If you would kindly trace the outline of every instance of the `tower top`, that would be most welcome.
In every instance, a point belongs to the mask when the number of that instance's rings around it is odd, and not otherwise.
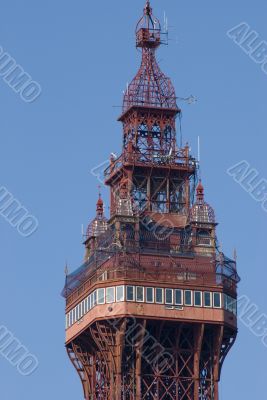
[[[124,95],[123,104],[123,115],[133,106],[150,108],[165,109],[171,110],[175,115],[180,111],[177,106],[175,90],[171,81],[161,70],[157,62],[155,54],[156,49],[165,41],[163,39],[164,33],[162,33],[160,21],[153,15],[149,0],[147,1],[141,18],[138,22],[136,28],[136,47],[142,49],[142,59],[141,66],[135,77],[129,85],[127,85],[127,90]],[[121,116],[120,120],[124,119]]]
[[[136,46],[142,48],[157,48],[161,43],[161,27],[160,22],[157,18],[153,16],[150,1],[147,1],[145,6],[143,15],[137,24],[136,31]]]

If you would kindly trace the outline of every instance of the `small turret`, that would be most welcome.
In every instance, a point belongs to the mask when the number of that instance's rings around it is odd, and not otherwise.
[[[95,242],[96,238],[107,231],[108,227],[108,222],[104,215],[104,203],[101,196],[101,193],[99,193],[99,197],[97,202],[96,205],[96,216],[89,224],[86,233],[86,240],[84,244],[85,244],[86,249],[85,260],[87,260],[93,250],[95,246]]]
[[[200,179],[200,181],[196,189],[196,201],[191,209],[190,214],[190,223],[192,227],[192,244],[196,252],[205,254],[214,253],[215,249],[215,243],[216,235],[215,231],[216,225],[216,221],[214,209],[207,203],[205,202],[204,195],[204,188]]]

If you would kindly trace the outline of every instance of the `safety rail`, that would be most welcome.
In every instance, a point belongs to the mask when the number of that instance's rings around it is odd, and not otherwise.
[[[172,154],[167,154],[162,151],[158,150],[155,152],[148,150],[144,153],[130,152],[125,152],[116,159],[112,158],[109,165],[104,172],[104,176],[106,180],[108,179],[122,168],[123,165],[128,163],[132,164],[136,166],[140,166],[148,164],[155,166],[169,166],[169,165],[195,169],[196,167],[196,160],[192,157],[188,155],[188,149],[180,149]]]

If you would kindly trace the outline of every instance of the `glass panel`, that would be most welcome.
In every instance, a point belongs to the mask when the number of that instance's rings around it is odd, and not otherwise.
[[[139,287],[139,285],[136,289],[136,301],[139,302],[144,302],[144,287]]]
[[[235,299],[233,299],[233,312],[236,317],[237,315],[237,300]]]
[[[185,305],[190,306],[192,306],[192,291],[190,290],[185,290]]]
[[[127,286],[126,289],[126,300],[128,301],[132,301],[136,300],[134,298],[134,287],[132,286]]]
[[[95,290],[93,293],[93,307],[96,305],[97,301],[97,293]]]
[[[206,307],[210,307],[212,306],[211,301],[211,293],[209,292],[204,292],[204,306]]]
[[[99,289],[97,289],[97,304],[104,304],[105,302],[105,289],[103,288]]]
[[[156,303],[163,304],[164,300],[163,299],[163,289],[159,288],[156,288]]]
[[[223,295],[224,301],[224,309],[227,310],[227,295],[225,294]]]
[[[228,299],[227,303],[228,301],[228,310],[229,312],[233,312],[233,299],[229,296],[227,296]]]
[[[201,307],[202,305],[202,293],[199,291],[195,291],[194,294],[194,305],[197,307]]]
[[[87,314],[86,313],[86,300],[84,300],[83,303],[83,315]]]
[[[175,304],[177,305],[181,305],[183,304],[182,291],[183,290],[177,289],[175,291]]]
[[[146,302],[151,303],[155,302],[154,301],[154,289],[152,288],[146,288]]]
[[[119,302],[124,301],[124,286],[120,286],[116,287],[116,301]]]
[[[213,296],[213,306],[216,308],[221,308],[221,294],[219,293],[214,293]]]
[[[73,311],[71,311],[70,314],[70,326],[72,326],[73,322]]]
[[[114,303],[115,301],[115,288],[113,287],[109,288],[107,288],[106,291],[106,301],[109,305],[109,303]]]
[[[88,298],[89,310],[91,310],[92,306],[92,298],[91,294]]]
[[[72,326],[74,324],[75,320],[75,312],[76,311],[72,310]]]
[[[166,304],[171,304],[172,306],[173,302],[173,289],[166,289]]]

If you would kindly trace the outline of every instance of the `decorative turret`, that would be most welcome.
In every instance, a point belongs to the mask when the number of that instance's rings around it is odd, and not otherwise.
[[[192,243],[196,250],[194,251],[207,254],[211,253],[213,254],[215,250],[215,246],[216,232],[215,234],[216,221],[214,209],[207,203],[205,202],[204,195],[204,188],[200,179],[200,181],[196,189],[196,202],[192,207],[190,211],[190,223],[192,227]]]
[[[99,197],[96,206],[96,216],[89,224],[86,233],[86,240],[84,244],[85,244],[86,250],[85,259],[87,260],[90,255],[92,250],[94,249],[95,243],[96,238],[107,231],[108,227],[108,221],[106,217],[104,215],[104,204],[101,195],[101,193],[99,193]]]
[[[107,229],[107,220],[104,215],[104,204],[100,194],[99,193],[99,198],[96,205],[97,207],[96,212],[96,216],[91,223],[89,223],[86,234],[87,238],[89,239],[92,237],[97,237],[101,234],[105,232]]]
[[[215,214],[213,209],[209,204],[204,201],[204,188],[202,184],[201,179],[196,189],[196,201],[191,210],[190,215],[190,222],[206,223],[216,224]]]

